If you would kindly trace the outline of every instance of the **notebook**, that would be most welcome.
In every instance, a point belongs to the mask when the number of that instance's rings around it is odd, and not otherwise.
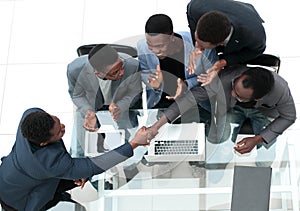
[[[87,156],[91,156],[91,157],[100,155],[106,152],[116,148],[124,144],[125,142],[125,130],[121,129],[115,130],[117,129],[101,129],[101,128],[96,132],[91,132],[87,131],[85,134],[85,155]]]
[[[203,123],[195,123],[173,124],[169,124],[167,123],[160,128],[158,133],[154,139],[150,142],[150,146],[148,146],[148,154],[143,157],[149,162],[168,162],[191,161],[205,161],[205,131]]]
[[[268,211],[269,209],[270,192],[271,180],[271,175],[272,169],[269,167],[255,167],[239,166],[235,166],[234,171],[233,186],[231,206],[231,211]]]

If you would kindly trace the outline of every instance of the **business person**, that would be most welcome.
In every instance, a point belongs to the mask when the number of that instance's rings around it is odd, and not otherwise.
[[[187,17],[190,29],[195,45],[195,50],[191,53],[189,67],[189,71],[193,73],[197,66],[196,59],[205,52],[206,56],[211,60],[212,67],[205,71],[208,73],[201,75],[200,81],[205,85],[209,84],[225,66],[228,66],[236,64],[244,64],[262,54],[266,47],[266,36],[263,24],[264,22],[255,9],[251,4],[230,0],[191,0],[187,6]]]
[[[56,205],[61,200],[65,200],[68,195],[65,191],[72,189],[78,185],[83,187],[86,179],[96,174],[99,174],[125,160],[133,155],[133,149],[142,145],[147,145],[153,136],[144,127],[140,128],[133,139],[129,142],[100,156],[89,158],[71,158],[65,147],[62,137],[65,133],[65,126],[60,121],[58,117],[49,114],[39,108],[31,108],[24,112],[17,131],[15,144],[8,156],[2,158],[2,162],[0,168],[0,198],[1,204],[14,210],[23,210],[30,211],[45,210]]]
[[[71,154],[75,157],[80,157],[84,156],[84,144],[85,130],[92,131],[97,131],[100,122],[95,113],[100,110],[109,110],[114,120],[118,123],[121,118],[128,119],[126,128],[132,127],[130,118],[135,118],[128,109],[135,106],[141,96],[142,91],[140,74],[138,61],[126,54],[118,53],[109,45],[103,44],[99,44],[92,49],[89,55],[84,55],[77,58],[68,65],[67,70],[67,75],[69,88],[68,90],[71,98],[76,108],[75,119],[74,124],[75,128],[72,133]]]
[[[190,75],[186,70],[190,52],[194,49],[191,36],[189,32],[173,32],[173,23],[170,17],[165,14],[154,14],[147,19],[145,26],[145,38],[138,41],[137,45],[138,57],[143,80],[147,86],[147,94],[148,106],[149,108],[158,107],[167,107],[173,102],[168,99],[169,95],[174,96],[177,88],[177,80],[178,78],[190,88],[200,83],[197,80],[197,75],[195,74]],[[159,70],[157,70],[157,66],[159,66]]]
[[[273,141],[295,122],[296,118],[296,111],[294,102],[287,82],[280,76],[276,73],[260,67],[248,67],[244,65],[229,66],[227,70],[221,72],[220,78],[215,78],[212,83],[204,87],[200,86],[192,88],[190,92],[181,95],[177,100],[177,104],[173,104],[167,109],[159,120],[151,127],[154,132],[158,130],[162,125],[173,120],[186,111],[197,102],[205,100],[210,97],[216,96],[218,106],[217,110],[216,117],[222,121],[217,122],[217,136],[208,137],[208,140],[214,143],[219,143],[225,141],[230,137],[228,132],[233,133],[232,141],[235,141],[236,136],[241,126],[246,118],[250,118],[256,136],[244,138],[235,145],[235,150],[242,154],[250,152],[256,145],[258,148],[264,143],[267,147],[272,145]],[[224,125],[233,123],[238,126],[232,130]]]
[[[167,14],[154,14],[149,17],[145,25],[145,38],[138,41],[137,45],[138,57],[141,71],[142,79],[147,86],[147,100],[148,108],[166,108],[172,104],[182,89],[189,89],[200,84],[197,80],[197,74],[190,74],[186,71],[190,53],[194,48],[191,36],[189,32],[174,32],[172,19]],[[192,111],[190,117],[183,117],[188,119],[192,118],[196,121],[210,122],[210,107],[209,102],[207,102]],[[199,113],[195,114],[199,109]]]

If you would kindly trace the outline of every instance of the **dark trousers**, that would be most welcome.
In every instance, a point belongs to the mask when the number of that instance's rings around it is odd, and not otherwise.
[[[61,179],[54,196],[52,200],[47,203],[43,208],[42,210],[47,210],[55,206],[61,201],[67,201],[71,202],[76,203],[75,201],[71,199],[71,195],[65,191],[67,191],[70,190],[78,186],[72,181],[74,180],[65,180]]]
[[[52,200],[47,203],[41,210],[42,211],[47,210],[55,206],[61,201],[65,201],[69,202],[76,203],[75,201],[71,199],[71,195],[65,191],[67,191],[70,190],[78,186],[76,185],[75,185],[73,180],[60,180],[60,182],[58,186],[54,196]],[[17,210],[11,207],[6,204],[0,199],[0,201],[2,208],[6,211],[17,211]]]
[[[17,210],[11,207],[6,204],[0,199],[1,207],[6,211],[17,211]]]

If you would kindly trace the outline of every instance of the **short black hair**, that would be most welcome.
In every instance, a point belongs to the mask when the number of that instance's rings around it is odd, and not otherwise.
[[[54,123],[55,123],[51,115],[45,112],[40,111],[36,111],[27,115],[23,120],[21,124],[21,129],[22,135],[26,138],[31,142],[38,144],[47,141],[51,138],[52,134],[50,134],[50,130],[54,127]]]
[[[89,61],[93,68],[96,70],[101,72],[105,72],[106,71],[105,69],[106,67],[115,63],[119,57],[117,51],[108,44],[98,44],[100,45],[96,45],[90,52],[88,56]]]
[[[274,77],[271,71],[261,67],[250,67],[249,69],[245,71],[242,75],[246,75],[247,76],[242,82],[244,88],[252,88],[253,90],[253,99],[259,99],[266,95],[266,94],[270,92],[274,85]]]
[[[145,28],[145,33],[150,34],[148,35],[166,34],[171,35],[173,32],[173,25],[172,21],[170,17],[164,14],[157,14],[150,16],[146,23]]]
[[[201,41],[208,42],[213,44],[216,45],[221,42],[222,42],[227,38],[230,33],[231,29],[231,23],[230,21],[224,13],[217,11],[212,11],[204,14],[198,21],[196,29],[196,33],[198,37]]]

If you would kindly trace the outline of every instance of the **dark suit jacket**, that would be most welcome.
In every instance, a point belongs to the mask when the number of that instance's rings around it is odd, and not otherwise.
[[[179,106],[179,109],[174,102],[164,113],[170,121],[172,121],[193,106],[197,105],[197,103],[208,99],[213,100],[215,99],[217,103],[217,110],[216,117],[223,117],[229,109],[235,106],[236,98],[231,96],[232,86],[232,80],[240,76],[240,75],[249,68],[240,64],[229,68],[225,71],[221,71],[220,78],[216,77],[212,83],[204,87],[198,86],[191,89],[191,92],[188,92],[180,97],[176,101]],[[277,136],[282,134],[285,130],[295,122],[296,118],[296,111],[294,102],[288,84],[284,79],[274,72],[272,72],[275,81],[274,86],[270,92],[256,102],[255,108],[261,111],[268,117],[274,118],[274,120],[265,128],[259,133],[264,139],[267,144],[271,143]]]
[[[22,136],[20,127],[21,123],[25,116],[34,111],[43,111],[38,108],[33,108],[25,111],[19,125],[16,137],[16,141],[9,155],[2,158],[2,163],[0,167],[0,199],[10,206],[18,210],[35,211],[39,210],[49,201],[53,198],[60,179],[74,180],[91,177],[92,175],[99,174],[121,162],[133,155],[132,147],[127,143],[116,149],[98,157],[90,158],[71,158],[66,149],[62,140],[42,148],[33,153],[28,140]]]
[[[263,53],[266,47],[266,36],[265,31],[263,25],[262,26],[263,21],[255,9],[251,4],[230,0],[191,0],[187,7],[187,17],[192,36],[195,42],[194,36],[196,28],[197,23],[201,16],[206,13],[215,10],[222,12],[228,17],[231,22],[234,29],[232,36],[229,41],[224,50],[224,58],[227,62],[227,65],[237,64],[244,63],[254,58]]]
[[[102,93],[100,89],[99,82],[93,68],[88,61],[88,56],[84,55],[76,59],[68,65],[67,72],[68,82],[69,86],[69,90],[68,90],[73,102],[77,107],[81,113],[85,114],[88,109],[95,111],[99,110],[103,105],[104,101]],[[123,77],[119,80],[112,81],[111,86],[111,91],[113,95],[113,102],[117,104],[121,109],[123,111],[128,109],[131,105],[135,103],[139,97],[142,91],[141,76],[139,70],[139,64],[137,60],[133,58],[126,54],[120,53],[120,57],[123,61],[124,65],[124,73]]]

